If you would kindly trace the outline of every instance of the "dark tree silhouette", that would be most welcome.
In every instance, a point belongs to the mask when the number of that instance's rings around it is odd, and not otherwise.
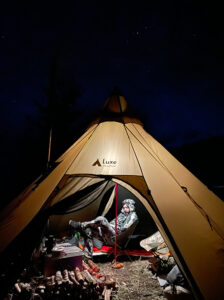
[[[52,127],[52,141],[51,162],[55,161],[85,130],[91,118],[91,112],[85,113],[81,110],[80,105],[77,105],[77,100],[81,97],[83,90],[80,84],[76,83],[75,76],[68,71],[63,69],[60,65],[59,58],[55,57],[51,63],[48,80],[48,87],[43,92],[43,99],[46,97],[47,101],[34,100],[34,108],[37,112],[38,116],[33,112],[25,116],[26,120],[26,125],[23,131],[13,139],[8,150],[11,155],[11,159],[8,163],[11,167],[10,180],[4,180],[6,182],[2,191],[3,195],[0,205],[1,209],[6,205],[41,174],[45,172],[47,167],[49,135],[50,130]]]

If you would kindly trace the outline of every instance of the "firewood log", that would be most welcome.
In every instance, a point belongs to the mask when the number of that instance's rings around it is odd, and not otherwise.
[[[97,284],[100,288],[103,288],[104,286],[104,281],[99,278],[96,278]]]
[[[98,271],[99,273],[99,268],[93,261],[89,259],[88,262],[88,264],[93,271],[97,273]]]
[[[55,275],[53,275],[51,276],[46,278],[46,287],[52,289],[55,284]]]
[[[77,266],[74,271],[75,275],[76,278],[79,283],[83,284],[84,282],[84,280],[80,270]]]
[[[105,294],[107,288],[108,287],[104,286],[102,294],[102,295],[104,298]]]
[[[21,293],[21,289],[19,283],[15,283],[14,287],[17,292],[20,293]]]
[[[89,278],[94,286],[97,285],[97,282],[95,278],[86,270],[82,271],[86,273],[86,274]]]
[[[65,269],[63,272],[63,282],[69,285],[73,285],[73,283],[69,278],[68,270]]]
[[[104,296],[104,299],[106,300],[110,300],[111,296],[111,294],[112,290],[110,289],[106,289]]]
[[[66,268],[63,272],[63,274],[64,280],[68,280],[69,279],[68,274],[68,270]]]
[[[74,271],[69,271],[69,276],[70,280],[78,286],[80,286],[80,284],[77,280],[75,276],[75,275]]]
[[[51,278],[51,285],[55,285],[55,275],[52,275]]]
[[[30,299],[35,300],[42,300],[43,298],[37,293],[32,293],[32,295]]]
[[[83,268],[89,272],[91,274],[95,273],[94,272],[90,267],[89,265],[88,265],[84,262],[82,262]]]
[[[27,286],[22,282],[18,282],[18,284],[21,290],[22,290]]]
[[[57,288],[57,286],[54,279],[55,279],[55,277],[53,274],[52,276],[48,278],[47,282],[45,282],[46,289],[46,293],[48,296],[49,297],[53,295],[54,293],[55,288]]]
[[[42,284],[41,284],[36,288],[40,290],[42,289],[46,289],[46,286]]]
[[[57,284],[60,285],[62,284],[63,277],[62,276],[61,271],[57,271],[56,274],[56,275],[55,279]]]
[[[93,278],[88,272],[87,270],[84,270],[80,273],[82,273],[83,278],[87,281],[88,285],[94,285],[95,284],[96,286],[96,282]]]

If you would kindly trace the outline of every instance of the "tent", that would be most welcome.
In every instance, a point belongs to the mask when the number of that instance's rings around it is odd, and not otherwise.
[[[213,299],[223,299],[224,272],[224,211],[223,202],[179,162],[160,144],[150,135],[145,131],[141,122],[130,113],[125,98],[115,91],[107,100],[101,115],[93,122],[82,136],[55,162],[55,166],[50,173],[39,178],[18,197],[1,213],[0,234],[0,250],[4,250],[41,210],[48,209],[69,196],[94,185],[100,189],[104,189],[106,185],[105,180],[121,185],[133,193],[141,202],[153,218],[175,259],[188,281],[196,298]],[[95,208],[94,200],[89,209],[89,214]],[[93,198],[84,197],[87,203]]]

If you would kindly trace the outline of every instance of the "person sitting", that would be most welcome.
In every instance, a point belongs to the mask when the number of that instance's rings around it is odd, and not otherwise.
[[[87,253],[91,256],[92,255],[93,247],[100,249],[102,248],[103,244],[110,245],[114,244],[115,232],[115,224],[116,220],[114,219],[109,222],[104,216],[99,216],[93,220],[85,222],[76,222],[72,220],[69,221],[69,225],[74,229],[81,230],[85,237],[85,249]],[[121,211],[117,217],[117,235],[129,228],[133,224],[139,219],[135,211],[135,201],[131,199],[126,199],[122,201],[122,207]]]

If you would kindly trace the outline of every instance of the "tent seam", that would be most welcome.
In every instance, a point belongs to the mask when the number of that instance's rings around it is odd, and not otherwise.
[[[53,190],[51,194],[47,197],[46,201],[46,205],[47,205],[50,198],[55,189],[60,183],[63,178],[63,177],[66,173],[68,169],[69,169],[71,165],[76,159],[86,145],[99,125],[98,123],[97,126],[92,130],[94,131],[92,131],[90,136],[86,142],[80,150],[78,154],[76,156],[71,162],[68,167],[65,171],[63,176],[62,177],[56,185]],[[42,208],[43,207],[39,208],[42,209]]]
[[[81,152],[84,148],[84,146],[85,148],[87,144],[91,138],[95,131],[98,127],[100,123],[98,123],[96,127],[94,129],[90,136],[89,136],[87,141],[86,142],[80,150],[78,154],[76,156],[72,161],[69,166],[66,170],[64,174],[66,174],[67,171],[70,167],[80,154]]]
[[[89,134],[84,135],[82,139],[78,141],[77,145],[75,142],[71,147],[70,145],[70,151],[69,149],[60,156],[56,161],[57,162],[60,158],[62,156],[67,152],[67,154],[76,146],[83,141],[84,138],[86,138],[86,136],[90,135],[90,138],[98,126],[99,125],[98,123],[95,127],[95,128],[92,129]],[[64,160],[62,160],[58,163],[60,163]]]
[[[148,150],[141,142],[136,136],[135,134],[130,131],[130,129],[128,129],[131,133],[139,142],[152,157],[156,159],[156,160],[163,168],[167,170],[167,171],[173,178],[180,187],[182,187],[181,185],[172,173],[165,165],[161,160],[156,154],[144,138],[134,125],[133,125],[135,129],[136,129],[139,134],[143,139],[148,146],[151,150],[154,153],[152,153],[149,151]]]

